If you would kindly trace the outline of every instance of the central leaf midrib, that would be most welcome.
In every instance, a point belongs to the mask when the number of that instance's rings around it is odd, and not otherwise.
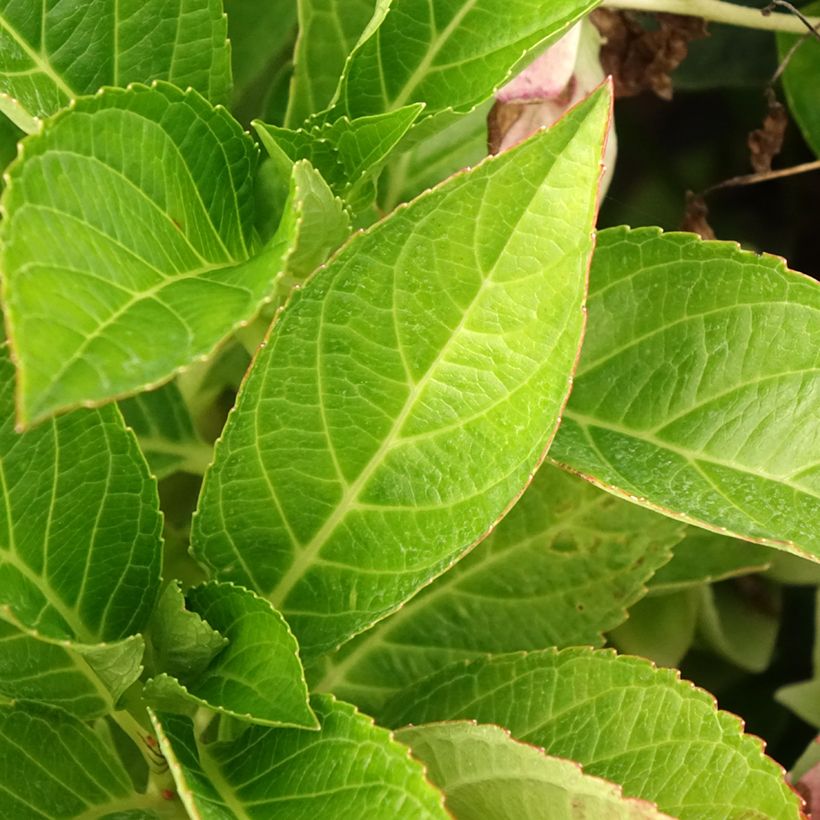
[[[0,25],[8,32],[37,68],[46,76],[70,99],[77,97],[78,93],[66,83],[64,79],[55,71],[48,60],[41,54],[33,49],[12,24],[8,22],[5,15],[0,14]],[[43,27],[45,27],[45,18],[43,18]]]

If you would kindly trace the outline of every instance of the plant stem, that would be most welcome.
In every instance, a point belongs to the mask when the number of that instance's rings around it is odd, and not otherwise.
[[[160,752],[151,748],[147,739],[151,734],[128,710],[117,710],[110,713],[111,718],[131,739],[139,749],[149,769],[150,775],[161,774],[167,770],[167,766]]]
[[[806,24],[793,14],[775,13],[765,15],[761,10],[743,6],[723,0],[604,0],[602,6],[610,8],[648,12],[658,12],[700,17],[710,21],[742,27],[798,34],[806,32]],[[817,29],[820,24],[820,18],[806,18],[807,22]]]

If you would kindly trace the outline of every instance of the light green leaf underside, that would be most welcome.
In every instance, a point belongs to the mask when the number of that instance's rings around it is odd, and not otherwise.
[[[151,478],[133,435],[126,429],[116,407],[76,411],[21,434],[14,431],[14,373],[5,344],[0,349],[0,597],[0,601],[25,628],[37,630],[45,636],[90,644],[121,639],[143,628],[157,596],[161,563],[161,519],[155,481]]]
[[[59,707],[85,721],[106,714],[113,710],[119,698],[141,673],[144,644],[141,636],[134,636],[115,643],[86,646],[67,641],[54,641],[21,629],[9,622],[0,621],[0,693],[14,700],[25,700]]]
[[[253,317],[264,300],[269,297],[288,238],[280,237],[255,257],[253,175],[258,152],[253,143],[224,109],[213,109],[198,93],[160,84],[152,88],[138,86],[81,99],[69,113],[60,115],[24,143],[24,158],[13,164],[3,202],[6,215],[2,228],[5,302],[20,374],[20,419],[29,423],[64,408],[136,392],[168,379],[176,370],[209,353],[231,329]]]
[[[204,442],[195,431],[189,410],[175,382],[170,382],[156,390],[139,394],[118,403],[126,423],[136,434],[142,451],[154,475],[160,479],[179,471],[202,475],[210,463],[212,456],[212,447]]]
[[[573,648],[494,657],[455,664],[397,695],[382,717],[386,726],[399,726],[445,720],[473,720],[505,726],[515,738],[548,749],[551,755],[578,761],[587,773],[621,784],[625,795],[653,801],[660,810],[683,820],[691,818],[799,818],[799,798],[790,790],[778,765],[763,755],[760,740],[742,734],[742,725],[736,717],[716,710],[712,696],[679,679],[677,671],[656,668],[642,659],[615,655],[612,651]]]
[[[816,80],[820,72],[820,43],[814,38],[804,36],[802,44],[791,57],[782,76],[783,86],[790,110],[809,146],[820,158],[820,89]],[[777,34],[780,59],[784,59],[799,38],[792,35]],[[812,16],[820,13],[820,3],[815,2],[800,7],[804,15]]]
[[[190,719],[166,714],[152,715],[158,738],[182,798],[191,816],[224,820],[271,817],[282,818],[392,818],[412,820],[447,817],[440,794],[426,782],[423,769],[391,735],[350,706],[325,696],[316,696],[310,701],[321,723],[320,731],[250,727],[233,742],[198,743]]]
[[[661,234],[658,229],[612,229],[600,233],[590,279],[589,325],[572,395],[550,457],[618,494],[703,526],[820,558],[820,284],[786,269],[781,259],[752,254],[727,243],[705,242],[690,234]]]
[[[577,763],[545,755],[543,750],[513,740],[507,731],[495,726],[463,722],[449,722],[407,728],[396,732],[396,739],[410,746],[414,757],[425,765],[429,779],[444,792],[447,809],[459,820],[543,820],[548,812],[549,820],[591,820],[596,817],[616,820],[671,820],[649,803],[623,797],[620,788],[614,784],[585,774]]]
[[[294,68],[285,122],[290,127],[297,127],[312,114],[323,110],[331,103],[342,75],[346,60],[373,16],[377,4],[375,0],[298,0],[299,34],[294,55]]]
[[[414,102],[426,102],[425,114],[429,115],[448,110],[465,113],[484,101],[513,74],[513,70],[566,31],[571,25],[596,5],[595,0],[512,0],[505,4],[503,24],[499,21],[497,1],[493,0],[405,0],[392,4],[380,25],[371,36],[363,39],[351,54],[333,111],[357,117],[393,110]]]
[[[227,640],[227,645],[201,670],[193,668],[190,674],[176,678],[164,673],[147,682],[144,691],[145,699],[163,709],[190,709],[191,704],[203,705],[223,713],[264,725],[285,725],[315,728],[316,720],[308,705],[308,694],[295,640],[283,618],[267,602],[246,589],[223,583],[209,583],[186,591],[187,607]]]
[[[293,130],[257,122],[254,126],[263,144],[272,155],[277,147],[293,161],[306,158],[314,165],[336,194],[345,198],[354,210],[369,205],[376,193],[372,179],[421,113],[424,106],[417,104],[386,113],[352,120],[344,117],[332,123],[313,126],[304,130]]]
[[[768,548],[698,528],[688,527],[684,539],[674,547],[671,561],[659,569],[649,582],[650,594],[660,594],[706,583],[710,583],[741,575],[765,571],[770,565],[775,552]]]
[[[425,195],[353,240],[293,296],[249,373],[205,481],[192,534],[194,552],[217,576],[250,586],[271,599],[294,629],[305,657],[331,649],[385,615],[446,568],[485,533],[523,489],[549,441],[566,394],[581,334],[581,311],[602,139],[609,108],[608,94],[601,91],[548,132]]]
[[[683,525],[627,503],[553,467],[544,464],[518,503],[487,538],[461,561],[408,602],[399,611],[347,644],[336,654],[327,658],[324,675],[316,688],[327,690],[369,712],[376,711],[397,691],[453,661],[490,653],[604,643],[601,633],[613,628],[626,617],[626,608],[642,595],[647,578],[669,558],[669,549],[682,535]]]
[[[133,82],[169,81],[182,88],[193,87],[214,102],[225,102],[231,87],[230,60],[226,21],[220,0],[66,0],[38,3],[1,0],[0,12],[0,91],[15,101],[5,112],[23,128],[31,132],[34,118],[50,117],[76,97],[93,93],[103,86],[125,86]]]
[[[148,641],[150,673],[163,672],[176,678],[185,680],[194,678],[205,670],[216,654],[226,647],[228,639],[215,630],[197,613],[186,609],[185,598],[178,581],[171,581],[163,592],[154,611],[146,635]]]
[[[0,801],[4,816],[18,820],[42,820],[46,818],[102,817],[123,812],[135,812],[127,817],[150,817],[169,816],[163,810],[161,798],[135,794],[128,776],[113,751],[81,721],[57,709],[31,704],[20,704],[10,707],[0,707],[0,759],[4,760],[0,774]]]

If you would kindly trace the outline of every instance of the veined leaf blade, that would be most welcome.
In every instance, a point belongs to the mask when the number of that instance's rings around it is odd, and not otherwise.
[[[610,650],[569,649],[500,656],[455,664],[398,694],[381,715],[384,725],[399,726],[445,720],[473,720],[505,726],[516,739],[549,749],[551,754],[580,762],[586,772],[620,784],[625,795],[652,801],[659,809],[683,820],[707,816],[800,818],[800,800],[785,781],[783,769],[763,754],[760,740],[743,734],[741,722],[733,715],[718,711],[711,695],[680,679],[674,669],[659,669],[642,659],[616,655]]]
[[[542,457],[566,396],[582,332],[582,304],[609,94],[603,89],[547,133],[447,183],[355,238],[298,293],[273,329],[248,376],[203,488],[192,536],[194,553],[220,577],[250,586],[271,599],[292,626],[306,657],[331,649],[386,614],[447,567],[486,533],[523,489]]]
[[[663,234],[657,229],[614,228],[600,233],[590,278],[589,327],[572,395],[549,458],[626,498],[708,528],[820,559],[820,284],[787,269],[780,259],[745,252],[728,243],[704,242],[692,234]]]
[[[92,94],[104,86],[125,86],[133,82],[169,81],[183,88],[191,86],[216,103],[226,101],[231,85],[230,59],[226,20],[220,0],[67,0],[54,4],[29,4],[4,0],[0,7],[0,92],[8,97],[2,109],[26,131],[37,130],[37,120],[51,116],[79,96]]]

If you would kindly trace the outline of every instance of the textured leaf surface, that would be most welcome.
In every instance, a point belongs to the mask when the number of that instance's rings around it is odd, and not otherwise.
[[[177,580],[168,584],[158,602],[151,619],[147,633],[150,650],[150,663],[152,671],[161,671],[179,679],[190,679],[202,673],[213,659],[227,644],[228,640],[210,625],[197,613],[187,609],[184,595]]]
[[[688,527],[684,539],[674,547],[672,559],[653,576],[649,583],[650,592],[662,593],[727,579],[736,576],[765,571],[769,566],[775,554],[771,549],[698,528]]]
[[[19,628],[11,623],[0,621],[0,693],[14,700],[25,700],[59,707],[82,719],[91,719],[108,713],[113,710],[119,698],[130,685],[136,681],[142,671],[143,641],[139,635],[115,643],[84,646],[68,641],[55,641]]]
[[[542,466],[519,502],[491,534],[466,557],[403,606],[401,610],[353,640],[327,661],[328,668],[319,686],[370,711],[378,710],[395,692],[451,662],[482,654],[603,643],[602,632],[613,628],[626,617],[626,608],[643,594],[645,580],[668,559],[670,546],[682,536],[683,525],[622,501],[548,465]]]
[[[744,735],[738,718],[716,710],[713,698],[705,692],[679,680],[674,670],[658,669],[643,660],[598,650],[571,649],[502,656],[455,664],[399,694],[383,715],[386,726],[398,726],[444,720],[469,719],[506,726],[515,738],[549,749],[550,754],[580,762],[586,772],[620,783],[625,794],[655,802],[661,810],[681,819],[721,816],[727,818],[760,817],[784,819],[800,817],[799,800],[786,783],[781,768],[762,754],[760,740]]]
[[[281,236],[255,257],[253,181],[258,149],[225,110],[213,108],[197,94],[161,84],[155,88],[135,87],[80,100],[70,112],[59,116],[25,143],[25,159],[13,164],[3,202],[6,215],[2,230],[5,298],[9,326],[19,368],[19,411],[22,422],[36,420],[58,409],[135,392],[167,379],[175,370],[208,353],[234,327],[252,317],[270,293],[290,237]],[[45,321],[50,333],[41,333]]]
[[[295,66],[291,85],[286,122],[291,127],[298,126],[312,114],[323,110],[331,103],[343,72],[345,62],[376,11],[377,0],[298,0],[299,34],[294,55]]]
[[[790,110],[809,146],[820,158],[820,89],[816,80],[820,72],[820,42],[811,37],[804,37],[804,42],[791,57],[783,74],[782,80]],[[778,46],[782,60],[799,38],[791,35],[778,34]],[[816,2],[801,7],[801,12],[812,17],[820,14],[820,3]]]
[[[70,99],[96,92],[102,86],[125,86],[133,82],[167,80],[183,88],[191,86],[215,102],[225,102],[231,83],[227,25],[220,0],[62,0],[48,4],[2,0],[0,10],[0,91],[12,98],[2,107],[24,130],[35,130],[34,118],[48,117],[67,105]]]
[[[140,447],[154,475],[160,479],[179,471],[203,474],[211,460],[212,448],[199,437],[194,428],[190,413],[176,384],[171,382],[153,391],[139,394],[119,403],[125,422],[137,435]]]
[[[423,105],[412,105],[383,114],[351,120],[345,117],[333,122],[298,130],[293,130],[257,122],[254,126],[263,144],[272,152],[277,146],[292,160],[307,159],[314,165],[335,192],[346,199],[355,208],[368,204],[375,194],[371,181],[422,111]]]
[[[662,234],[656,229],[615,229],[601,232],[590,278],[589,327],[569,406],[549,457],[632,501],[663,509],[670,515],[773,545],[820,557],[820,284],[786,269],[780,259],[745,252],[728,243],[705,242],[690,234]]]
[[[153,717],[160,745],[170,764],[181,797],[191,815],[213,818],[256,817],[299,818],[352,818],[391,817],[418,820],[447,817],[440,794],[426,782],[422,766],[411,758],[407,749],[393,740],[389,732],[373,725],[370,719],[356,712],[351,706],[320,695],[310,701],[322,725],[319,731],[250,727],[234,742],[198,743],[190,719],[164,714]]]
[[[184,709],[194,703],[251,721],[268,725],[292,725],[314,728],[316,720],[308,705],[308,694],[295,640],[283,618],[264,600],[247,590],[225,583],[209,583],[186,591],[186,601],[189,609],[227,640],[227,644],[201,671],[194,666],[188,674],[180,674],[179,680],[164,672],[150,681],[145,686],[145,698],[167,709],[178,703]]]
[[[235,580],[269,597],[290,622],[306,656],[331,649],[380,618],[441,572],[486,533],[528,481],[548,443],[567,391],[582,328],[581,310],[602,139],[609,108],[608,93],[593,96],[554,129],[434,191],[355,238],[291,300],[252,367],[203,486],[192,538],[195,554],[221,578]]]
[[[161,798],[134,794],[130,779],[112,750],[82,722],[60,710],[29,704],[0,708],[0,792],[4,816],[18,820],[39,820],[43,818],[116,817],[142,818],[168,816]],[[154,814],[155,809],[163,813]]]
[[[157,596],[161,561],[161,521],[157,491],[133,435],[127,431],[116,408],[77,411],[18,435],[14,430],[13,369],[3,345],[0,357],[0,484],[3,493],[0,518],[0,603],[25,627],[53,638],[75,640],[85,644],[113,641],[135,633],[144,626]]]
[[[459,820],[543,820],[547,806],[550,820],[582,820],[586,818],[610,818],[614,820],[661,820],[666,817],[648,802],[625,798],[616,785],[583,773],[578,764],[546,755],[543,750],[513,740],[507,731],[495,726],[456,721],[406,728],[396,733],[397,740],[410,746],[414,757],[424,763],[430,780],[444,792],[447,809]]]
[[[495,89],[501,86],[528,54],[532,55],[565,32],[576,21],[597,4],[592,0],[512,0],[504,5],[504,25],[499,25],[498,6],[494,0],[405,0],[391,5],[379,27],[368,37],[363,37],[349,59],[334,111],[357,117],[393,110],[414,102],[425,102],[427,115],[450,109],[464,113],[489,98]]]

